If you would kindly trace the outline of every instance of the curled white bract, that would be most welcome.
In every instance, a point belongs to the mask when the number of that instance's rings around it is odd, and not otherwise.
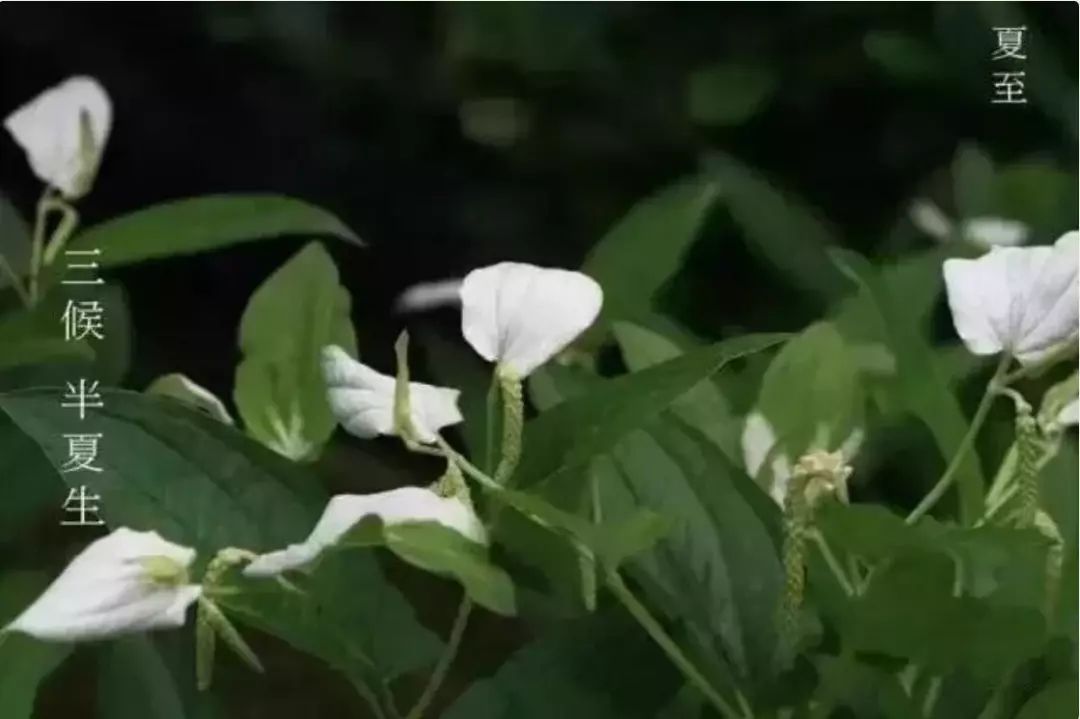
[[[394,418],[395,378],[378,372],[353,359],[341,347],[329,346],[322,350],[322,368],[332,412],[344,428],[353,435],[363,438],[396,434]],[[417,440],[426,443],[435,442],[439,428],[460,423],[463,419],[457,404],[460,391],[421,383],[409,382],[410,417]]]
[[[141,532],[119,527],[110,534],[93,542],[77,555],[39,598],[9,624],[5,629],[21,632],[43,640],[58,641],[92,640],[158,628],[177,627],[183,625],[187,608],[201,595],[201,586],[187,583],[187,570],[195,558],[195,550],[169,542],[155,532]]]
[[[472,541],[483,544],[487,542],[486,531],[470,505],[458,497],[443,497],[429,489],[416,487],[406,487],[368,495],[338,495],[331,499],[310,535],[302,542],[259,556],[244,569],[244,574],[253,577],[271,577],[289,570],[302,568],[316,560],[322,553],[340,541],[350,530],[367,517],[376,517],[386,526],[428,522],[437,523],[462,535]]]
[[[464,279],[461,289],[463,334],[468,343],[485,359],[523,378],[561,351],[594,322],[602,306],[603,294],[599,284],[585,274],[572,271],[544,268],[522,263],[506,262],[471,271]]]
[[[945,261],[943,269],[949,304],[956,331],[970,351],[980,356],[1007,352],[1025,365],[1037,362],[1056,350],[1064,343],[1076,341],[1078,329],[1078,270],[1080,263],[1077,231],[1065,234],[1052,246],[996,248],[976,260],[952,259]]]
[[[93,77],[75,76],[47,90],[14,111],[5,119],[4,126],[24,151],[35,175],[46,184],[56,188],[68,199],[77,199],[90,191],[112,126],[112,106],[107,93]]]

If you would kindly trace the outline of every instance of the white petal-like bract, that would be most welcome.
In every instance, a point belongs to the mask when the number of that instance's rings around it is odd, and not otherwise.
[[[338,495],[331,499],[311,534],[301,543],[290,545],[284,549],[260,555],[243,570],[246,576],[261,577],[275,576],[285,571],[301,568],[315,560],[325,550],[335,544],[365,517],[376,516],[387,526],[423,522],[433,522],[455,531],[476,543],[487,544],[486,531],[470,505],[458,498],[440,496],[429,489],[417,487],[405,487],[369,495]]]
[[[47,90],[14,111],[5,120],[5,127],[25,152],[34,174],[45,183],[58,189],[69,199],[77,199],[88,192],[93,182],[111,129],[112,107],[107,93],[94,78],[76,75]]]
[[[592,324],[601,309],[603,294],[599,284],[585,274],[572,271],[544,268],[522,263],[505,262],[470,272],[462,283],[462,328],[465,339],[485,359],[507,368],[523,378],[563,349]]]
[[[446,306],[457,306],[461,303],[460,292],[462,281],[460,277],[429,282],[420,283],[409,287],[395,300],[395,310],[405,313],[421,312]]]
[[[186,610],[201,594],[201,586],[186,583],[187,569],[195,558],[195,550],[169,542],[155,532],[141,532],[119,527],[110,534],[93,542],[78,554],[37,600],[10,623],[6,629],[21,632],[43,640],[62,641],[92,640],[157,628],[178,627],[184,624]],[[167,578],[160,575],[161,566],[175,571]]]
[[[975,260],[951,259],[944,262],[944,277],[955,329],[969,350],[975,354],[990,355],[1006,351],[1025,365],[1037,362],[1066,342],[1075,342],[1078,330],[1078,270],[1080,263],[1077,231],[1062,236],[1053,246],[998,248]]]
[[[353,435],[363,438],[395,434],[394,413],[394,400],[395,378],[378,372],[353,359],[341,347],[327,346],[322,352],[322,368],[332,412],[345,429]],[[420,442],[433,443],[440,428],[461,422],[463,418],[457,405],[460,392],[454,389],[438,387],[422,383],[409,382],[409,394],[412,425]]]

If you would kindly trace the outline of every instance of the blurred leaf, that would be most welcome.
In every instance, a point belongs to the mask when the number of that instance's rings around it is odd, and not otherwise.
[[[323,209],[294,198],[271,195],[212,195],[165,202],[93,226],[77,234],[70,244],[69,249],[100,249],[98,261],[102,267],[115,267],[154,259],[209,251],[239,243],[287,235],[329,235],[360,245],[360,239],[337,218]]]
[[[686,253],[697,237],[719,191],[717,184],[707,179],[696,177],[682,179],[637,203],[591,250],[581,270],[597,280],[604,290],[603,316],[609,319],[633,317],[649,309],[656,293],[680,268]]]
[[[1032,227],[1035,241],[1040,243],[1052,241],[1065,232],[1076,227],[1078,188],[1076,175],[1045,164],[1029,162],[1014,164],[1002,167],[996,176],[992,201],[996,212],[1002,216],[1020,220]]]
[[[836,298],[844,288],[843,278],[829,260],[825,250],[836,243],[833,233],[816,215],[812,209],[793,196],[776,188],[767,180],[729,156],[716,153],[708,158],[711,175],[720,189],[722,200],[734,220],[741,227],[744,242],[764,259],[794,287],[822,299]]]
[[[16,274],[21,275],[29,268],[32,244],[30,228],[17,209],[4,193],[0,192],[0,253],[6,261],[8,265]],[[0,271],[0,289],[9,287],[10,281],[6,273]]]
[[[327,499],[301,469],[228,426],[175,402],[124,391],[103,391],[104,409],[89,409],[80,429],[103,434],[103,473],[59,473],[61,480],[101,496],[101,515],[109,525],[156,530],[170,540],[196,548],[204,558],[229,545],[257,551],[275,550],[300,540],[311,531]],[[347,672],[357,667],[339,657],[353,657],[340,643],[359,640],[390,655],[368,657],[382,669],[412,670],[419,666],[407,662],[427,660],[417,652],[431,645],[402,596],[384,580],[372,556],[351,552],[348,563],[338,570],[318,574],[312,591],[302,596],[284,592],[275,582],[250,582],[253,593],[227,597],[221,604],[245,611],[242,618]],[[71,412],[60,407],[55,391],[29,391],[0,396],[0,408],[41,447],[56,469],[69,457],[63,435],[71,421]],[[400,639],[415,640],[415,646],[395,647]],[[56,505],[63,503],[63,493],[57,490]]]
[[[1075,679],[1053,683],[1046,687],[1024,704],[1016,719],[1072,719],[1078,715],[1078,684]]]
[[[41,681],[66,659],[72,649],[70,644],[42,642],[20,633],[0,634],[0,715],[6,719],[30,719],[33,714],[35,696]],[[24,571],[0,574],[0,627],[4,626],[16,616],[45,589],[49,581],[42,573]]]
[[[719,63],[696,71],[689,76],[687,92],[687,111],[692,121],[705,125],[735,125],[742,124],[761,111],[775,91],[776,83],[774,76],[770,71],[762,67],[729,63]]]
[[[856,253],[838,249],[833,251],[837,263],[860,288],[877,312],[882,335],[896,360],[898,389],[908,410],[922,421],[933,435],[943,457],[951,459],[967,430],[967,422],[945,376],[928,344],[906,305],[893,295],[889,286],[866,260]],[[984,479],[977,457],[971,452],[962,462],[957,473],[962,523],[971,524],[982,514]]]
[[[350,320],[351,300],[346,289],[340,285],[336,265],[320,243],[310,243],[261,284],[251,297],[241,319],[239,343],[244,358],[237,368],[234,399],[248,434],[292,460],[313,457],[333,433],[336,423],[326,398],[326,390],[321,370],[321,350],[328,345],[338,345],[352,356],[356,356],[356,337]]]
[[[240,621],[279,637],[295,648],[318,657],[345,676],[373,683],[382,682],[418,669],[434,661],[441,649],[438,638],[417,622],[411,608],[400,593],[384,579],[372,552],[352,550],[326,553],[311,572],[297,579],[301,592],[287,590],[274,581],[237,579],[241,593],[221,598],[219,604]]]
[[[839,705],[848,707],[860,719],[908,719],[922,715],[921,709],[913,698],[905,693],[895,674],[845,656],[834,657],[819,655],[813,659],[821,677],[821,688],[817,694],[829,696]]]
[[[941,66],[943,61],[934,48],[920,39],[906,33],[894,31],[870,31],[863,37],[863,49],[867,56],[883,70],[897,80],[916,83],[936,82],[939,77]]]
[[[151,640],[141,635],[112,640],[99,649],[98,716],[103,719],[185,719],[186,715],[178,688],[167,666]]]
[[[572,622],[553,630],[519,650],[490,677],[474,683],[444,714],[445,719],[550,719],[555,712],[563,719],[651,719],[675,686],[674,672],[640,629],[609,617],[597,616]]]
[[[736,461],[740,459],[739,444],[739,422],[719,387],[712,380],[704,380],[671,404],[673,413],[688,424],[697,428],[719,447],[729,459]],[[624,361],[632,373],[683,355],[683,349],[666,336],[646,327],[624,322],[617,322],[613,327],[614,334],[623,355]]]
[[[994,194],[995,170],[993,160],[976,144],[966,143],[958,148],[952,163],[953,195],[958,215],[962,218],[971,218],[989,215],[1002,216],[1002,212],[995,202]]]

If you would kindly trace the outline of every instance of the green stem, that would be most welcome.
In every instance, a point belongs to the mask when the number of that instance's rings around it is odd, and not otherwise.
[[[366,703],[376,719],[388,719],[386,713],[380,704],[376,695],[372,689],[359,678],[352,678],[351,683],[358,694]]]
[[[1036,363],[1030,365],[1022,366],[1013,372],[1004,374],[1001,380],[1001,384],[1010,385],[1022,379],[1038,375],[1060,361],[1072,357],[1076,352],[1076,343],[1065,343],[1060,346]]]
[[[0,270],[8,279],[12,287],[25,307],[29,308],[31,304],[30,298],[25,289],[23,288],[21,279],[8,262],[4,256],[0,253]]]
[[[840,585],[848,596],[855,596],[856,592],[852,581],[848,578],[844,569],[838,559],[832,551],[825,538],[819,531],[813,531],[812,536],[817,544],[826,563]]]
[[[939,696],[942,684],[942,679],[939,675],[930,679],[930,680],[922,708],[922,715],[928,719],[933,715],[933,711]]]
[[[485,438],[484,471],[489,472],[494,471],[497,461],[496,431],[497,427],[497,416],[500,390],[497,376],[493,375],[490,382],[486,398],[485,415]]]
[[[28,278],[28,293],[31,306],[37,303],[39,291],[39,275],[41,270],[45,248],[45,234],[47,218],[50,207],[50,200],[51,194],[48,186],[37,204],[35,222],[33,229],[30,264]]]
[[[691,684],[697,688],[725,719],[740,719],[740,715],[716,690],[682,651],[678,645],[666,632],[659,622],[637,598],[624,582],[616,570],[608,570],[606,577],[606,584],[623,605]]]
[[[967,432],[961,440],[952,458],[943,475],[905,520],[907,524],[912,524],[928,513],[947,491],[954,481],[956,474],[974,443],[975,439],[987,416],[997,392],[997,388],[1010,360],[1009,355],[1003,355],[992,378],[989,382],[972,419]]]
[[[405,719],[420,719],[433,700],[446,677],[459,648],[468,623],[473,606],[471,599],[466,594],[461,601],[448,638],[446,646],[423,691],[412,708],[406,715]]]

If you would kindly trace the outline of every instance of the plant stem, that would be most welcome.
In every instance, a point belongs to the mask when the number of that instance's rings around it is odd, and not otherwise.
[[[928,719],[933,715],[934,707],[940,694],[942,679],[939,675],[930,679],[927,691],[922,708],[922,715]]]
[[[616,570],[609,570],[606,575],[606,584],[623,605],[691,684],[695,686],[725,719],[740,719],[740,715],[716,690],[682,651],[676,642],[668,635],[659,622],[637,598],[624,582]]]
[[[31,303],[29,296],[22,286],[22,282],[20,278],[2,254],[0,254],[0,270],[8,279],[13,289],[18,296],[24,307],[30,307]]]
[[[853,583],[849,580],[843,567],[838,559],[832,551],[825,538],[820,532],[815,531],[811,534],[819,548],[823,557],[838,583],[843,589],[848,597],[855,596],[856,592]]]
[[[36,207],[35,223],[33,228],[30,264],[28,276],[28,293],[31,306],[37,303],[39,291],[39,276],[43,262],[47,216],[50,208],[50,191],[47,186]]]
[[[460,603],[444,651],[432,673],[427,684],[411,710],[407,713],[405,719],[420,719],[430,705],[446,677],[459,648],[473,607],[472,601],[466,593]]]
[[[905,520],[906,524],[913,524],[927,513],[942,497],[954,481],[956,473],[962,464],[972,446],[977,435],[987,416],[1000,381],[1011,359],[1009,355],[1003,355],[992,377],[989,381],[971,422],[967,432],[961,440],[943,475]]]
[[[350,683],[365,702],[376,719],[387,719],[386,713],[381,706],[374,691],[361,680],[357,678],[352,678]]]

